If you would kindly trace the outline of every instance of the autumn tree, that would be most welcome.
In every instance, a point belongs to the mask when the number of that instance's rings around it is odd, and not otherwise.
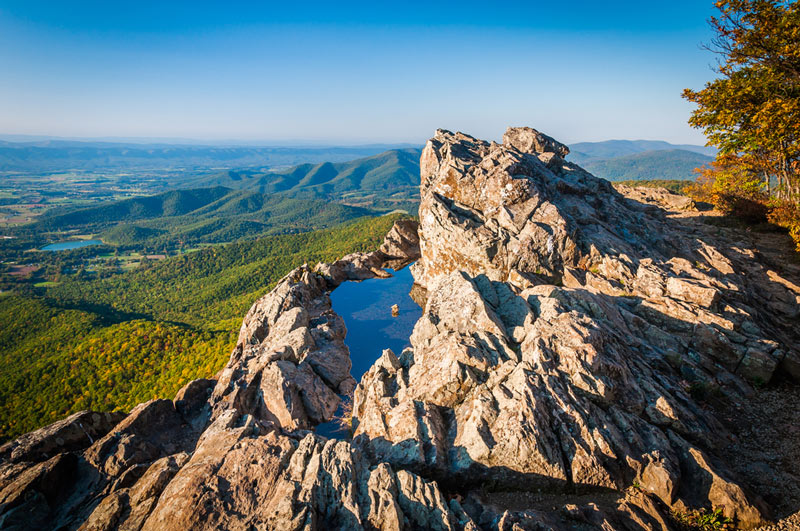
[[[687,88],[682,96],[698,106],[690,118],[690,124],[703,130],[710,144],[720,148],[716,167],[725,168],[727,181],[717,184],[717,189],[724,192],[727,185],[734,194],[737,187],[743,187],[753,196],[752,182],[758,182],[762,192],[783,207],[788,203],[796,209],[800,199],[800,63],[800,5],[799,1],[759,0],[720,0],[715,3],[719,13],[709,21],[716,37],[705,47],[718,55],[717,70],[720,77],[708,83],[699,92]]]

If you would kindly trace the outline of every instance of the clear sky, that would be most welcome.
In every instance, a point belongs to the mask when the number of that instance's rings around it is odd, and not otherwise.
[[[438,126],[496,140],[508,125],[530,125],[567,142],[613,139],[660,139],[678,143],[705,143],[702,136],[685,124],[692,107],[679,97],[683,87],[698,88],[713,76],[713,56],[699,47],[711,37],[706,21],[713,9],[711,0],[640,1],[565,1],[355,2],[226,2],[122,0],[84,1],[0,0],[0,133],[90,137],[177,137],[216,140],[282,141],[291,140],[332,143],[423,142]]]

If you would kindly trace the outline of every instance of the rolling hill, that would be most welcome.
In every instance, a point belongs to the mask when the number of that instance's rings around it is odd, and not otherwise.
[[[612,181],[633,180],[694,180],[697,175],[693,170],[710,162],[714,158],[698,153],[680,149],[648,151],[606,159],[596,159],[584,161],[581,166],[595,175]]]
[[[379,154],[346,162],[327,162],[315,164],[301,164],[285,170],[267,172],[249,169],[224,171],[216,174],[199,176],[185,180],[181,185],[185,187],[212,186],[221,186],[270,194],[278,193],[285,197],[308,199],[323,199],[327,201],[339,201],[348,204],[386,209],[401,208],[412,209],[418,195],[420,149],[409,148],[387,151]]]
[[[74,230],[84,233],[101,234],[105,242],[117,245],[144,245],[149,248],[172,247],[181,244],[226,242],[269,234],[300,232],[324,228],[352,219],[374,214],[367,209],[335,203],[299,199],[276,194],[268,195],[256,191],[238,190],[218,187],[171,191],[152,196],[134,198],[70,210],[55,210],[42,216],[38,221],[19,230],[31,233]]]
[[[640,153],[655,151],[670,151],[679,150],[697,153],[710,157],[716,156],[716,149],[704,146],[685,144],[672,144],[663,141],[645,140],[609,140],[598,142],[583,142],[570,145],[570,153],[568,157],[571,161],[581,165],[590,160],[608,159],[632,155]]]

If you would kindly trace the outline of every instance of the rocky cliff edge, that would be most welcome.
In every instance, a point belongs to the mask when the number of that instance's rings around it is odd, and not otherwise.
[[[719,412],[752,399],[754,386],[800,377],[798,271],[778,269],[750,246],[675,219],[655,194],[631,190],[632,200],[567,160],[567,146],[530,128],[510,128],[499,145],[440,129],[422,151],[420,222],[398,221],[378,251],[351,255],[334,263],[295,269],[247,312],[231,359],[215,379],[190,381],[174,399],[143,403],[128,414],[82,412],[0,447],[0,528],[125,529],[673,529],[672,513],[715,507],[744,528],[754,528],[772,517],[770,506],[743,476],[731,447],[737,436]],[[331,308],[329,293],[344,281],[386,276],[385,267],[412,263],[423,311],[404,353],[385,351],[358,383],[352,378],[345,323]],[[313,433],[316,425],[331,420],[346,395],[353,394],[352,438],[328,439]]]

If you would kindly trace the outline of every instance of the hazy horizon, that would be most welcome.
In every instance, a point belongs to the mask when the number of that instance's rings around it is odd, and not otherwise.
[[[418,142],[390,141],[366,143],[362,142],[311,141],[303,139],[271,139],[259,140],[184,138],[178,137],[86,137],[21,134],[12,134],[0,133],[0,142],[20,144],[54,141],[58,142],[101,143],[113,144],[168,145],[193,147],[221,147],[264,148],[276,147],[297,148],[332,148],[385,147],[389,149],[397,149],[423,147],[426,142],[427,138]],[[601,140],[584,141],[580,140],[568,143],[569,145],[611,142],[667,142],[659,138],[609,138]],[[680,143],[668,142],[673,146],[687,145],[703,147],[706,143]],[[501,134],[493,138],[484,139],[499,142],[503,139]],[[468,134],[468,131],[460,131]]]
[[[617,138],[662,140],[678,144],[705,144],[703,136],[686,124],[692,106],[679,98],[683,87],[699,88],[713,75],[710,56],[698,46],[711,38],[705,21],[711,13],[713,2],[681,1],[657,7],[624,0],[611,7],[586,1],[571,2],[569,9],[542,2],[494,5],[466,1],[458,8],[413,2],[398,8],[369,3],[235,6],[218,2],[170,3],[37,2],[9,0],[0,7],[0,66],[6,74],[0,82],[0,130],[11,134],[77,138],[174,138],[216,143],[302,143],[312,145],[421,144],[438,128],[464,131],[482,138],[498,139],[508,125],[531,125],[567,143]]]

